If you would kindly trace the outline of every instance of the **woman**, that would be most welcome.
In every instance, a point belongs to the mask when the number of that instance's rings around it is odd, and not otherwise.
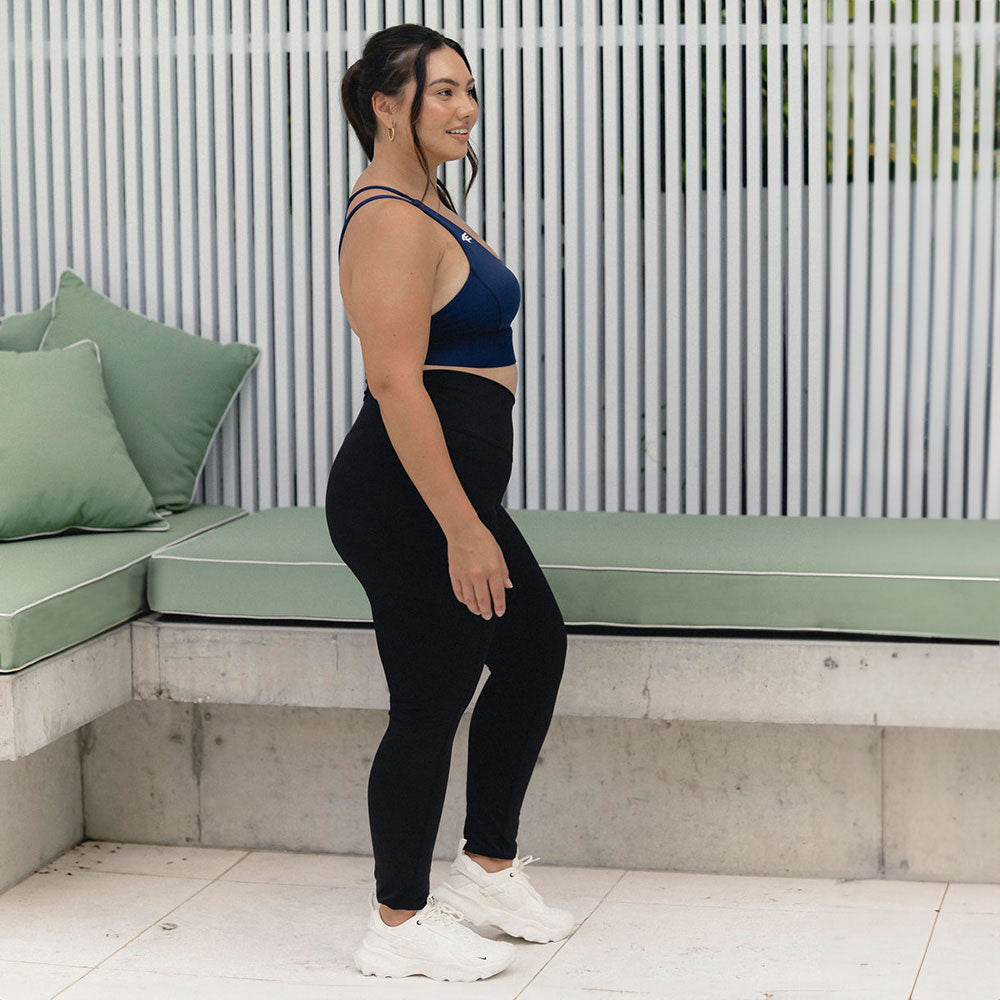
[[[370,768],[368,795],[375,875],[368,929],[354,960],[364,974],[475,981],[496,974],[514,961],[513,945],[476,934],[461,919],[532,941],[560,940],[573,928],[572,914],[545,905],[523,870],[535,857],[517,857],[516,838],[522,801],[551,717],[565,661],[566,633],[563,617],[534,556],[501,503],[511,472],[517,368],[510,325],[521,303],[518,279],[457,215],[444,183],[435,180],[440,164],[466,156],[475,178],[478,162],[468,138],[478,119],[478,101],[471,69],[460,44],[423,25],[403,24],[374,34],[341,83],[342,106],[370,161],[354,185],[340,241],[340,286],[349,323],[361,342],[366,378],[363,404],[333,463],[326,491],[326,516],[332,544],[366,590],[390,698],[389,723]],[[466,818],[457,856],[444,883],[429,894],[429,872],[446,790],[454,735],[486,663],[491,672],[475,705],[469,732]]]

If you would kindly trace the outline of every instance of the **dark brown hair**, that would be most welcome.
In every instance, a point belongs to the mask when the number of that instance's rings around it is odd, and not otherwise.
[[[341,81],[341,101],[346,116],[360,142],[369,161],[373,159],[377,121],[372,106],[372,95],[377,91],[394,98],[399,96],[410,79],[415,78],[416,86],[410,117],[410,123],[415,149],[424,169],[427,181],[422,197],[430,185],[435,184],[441,201],[454,213],[455,207],[443,181],[432,178],[427,160],[414,127],[421,111],[428,54],[448,45],[461,56],[471,74],[471,69],[463,49],[458,43],[435,30],[419,24],[405,23],[384,29],[370,36],[363,49],[361,58],[348,68]],[[472,174],[465,192],[467,196],[478,171],[478,158],[470,144],[465,158],[471,163]],[[473,96],[478,103],[478,94],[474,87]]]

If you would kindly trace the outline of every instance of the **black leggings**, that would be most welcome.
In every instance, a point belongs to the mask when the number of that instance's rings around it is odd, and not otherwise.
[[[486,620],[455,598],[449,574],[445,534],[401,464],[382,421],[378,403],[366,387],[363,404],[331,467],[325,502],[329,535],[338,553],[363,586],[371,604],[376,642],[389,689],[389,723],[370,767],[368,799],[377,900],[394,909],[421,909],[427,901],[431,863],[446,792],[454,735],[487,663],[491,672],[476,702],[470,723],[466,788],[465,851],[496,858],[513,859],[523,798],[550,722],[566,658],[566,628],[557,602],[525,539],[501,504],[512,466],[514,396],[506,387],[486,377],[450,369],[424,370],[423,381],[437,411],[455,471],[472,505],[501,548],[513,587],[506,589],[506,612]]]

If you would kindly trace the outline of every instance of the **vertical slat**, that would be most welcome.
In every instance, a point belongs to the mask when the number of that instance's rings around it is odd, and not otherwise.
[[[932,326],[930,344],[931,355],[928,426],[927,517],[958,516],[946,506],[945,484],[946,468],[945,463],[948,375],[947,369],[952,337],[950,299],[952,256],[952,222],[954,188],[952,177],[954,54],[954,12],[951,3],[941,4],[938,28],[939,101],[937,129],[938,147],[937,173],[935,184],[934,243],[932,286]]]
[[[328,154],[328,122],[339,130],[343,117],[340,109],[336,75],[326,76],[326,48],[333,48],[334,31],[328,46],[325,34],[326,6],[323,0],[308,0],[308,71],[309,123],[308,127],[310,239],[307,249],[311,281],[309,309],[311,317],[311,384],[314,431],[313,444],[314,505],[325,503],[325,487],[333,457],[332,444],[333,392],[343,395],[330,370],[329,334],[330,326],[329,300],[337,297],[338,286],[336,262],[331,255],[331,227],[335,225],[338,204],[336,179],[331,176],[331,164]],[[329,213],[327,209],[327,183],[334,192]]]
[[[207,212],[211,203],[210,191],[204,203],[197,195],[197,172],[194,152],[202,146],[196,141],[194,99],[192,88],[193,59],[192,54],[190,0],[175,0],[176,27],[175,31],[176,131],[179,248],[178,259],[178,282],[180,297],[177,325],[191,333],[212,339],[211,320],[203,327],[199,300],[198,270],[201,256],[211,256],[211,245],[204,243],[194,235],[201,232],[202,204]]]
[[[681,513],[684,508],[683,481],[683,397],[681,360],[684,348],[684,318],[682,293],[683,255],[683,208],[681,200],[681,121],[683,114],[681,98],[680,0],[665,0],[664,67],[665,217],[664,245],[667,257],[666,294],[665,404],[666,410],[664,425],[665,459],[663,494],[663,509],[670,513]]]
[[[585,444],[582,353],[586,342],[585,313],[582,290],[587,277],[583,269],[585,261],[584,232],[588,241],[597,238],[592,219],[583,217],[584,199],[592,197],[593,191],[586,190],[580,172],[585,150],[593,150],[593,119],[586,102],[595,98],[593,66],[582,64],[579,40],[581,28],[564,10],[563,33],[563,101],[561,130],[564,152],[565,228],[565,314],[566,348],[564,360],[565,416],[566,510],[586,510],[587,499],[584,483],[586,460],[584,453]],[[589,72],[590,87],[582,86],[581,73],[586,78]]]
[[[279,363],[274,336],[273,285],[269,216],[273,207],[270,196],[269,175],[270,144],[267,85],[268,81],[268,61],[266,7],[260,4],[249,3],[249,71],[252,191],[252,251],[253,269],[251,291],[254,301],[253,317],[261,350],[257,381],[258,392],[255,416],[257,431],[257,470],[258,504],[264,508],[279,505],[275,450],[277,439],[274,395],[275,371]]]
[[[463,177],[466,160],[462,158],[444,163],[439,172],[456,207],[459,217],[465,219],[462,191],[464,187]],[[435,14],[440,25],[438,29],[447,37],[454,39],[465,48],[460,22],[460,14],[461,4],[451,1],[443,5],[443,10]],[[469,75],[476,77],[475,61],[466,50],[472,68]],[[474,128],[466,145],[466,151],[470,148],[469,143],[473,141],[471,135],[475,132]]]
[[[927,10],[921,6],[919,13],[917,64],[917,173],[914,193],[912,259],[910,266],[911,293],[909,330],[910,334],[909,401],[907,416],[907,462],[906,509],[910,517],[928,517],[928,511],[924,488],[927,478],[927,438],[925,426],[929,396],[931,277],[931,251],[933,217],[930,210],[933,199],[933,166],[931,155],[934,123],[933,114],[934,26]]]
[[[118,1],[105,0],[103,7],[102,29],[103,39],[101,54],[103,82],[103,115],[105,138],[104,158],[105,162],[106,220],[104,239],[107,262],[107,292],[113,301],[120,304],[124,301],[126,260],[123,251],[125,233],[123,213],[125,199],[122,181],[122,123],[121,119],[122,91],[121,69],[119,61],[120,28],[118,22]],[[61,186],[55,156],[53,156],[53,213],[59,211],[54,189]],[[53,81],[60,75],[59,64],[53,57],[50,68]],[[59,269],[59,248],[56,244],[56,273]],[[55,109],[53,105],[53,125],[56,119]]]
[[[926,410],[929,400],[929,390],[931,281],[932,205],[933,201],[932,180],[934,26],[928,8],[919,8],[917,94],[917,150],[911,272],[911,318],[909,326],[911,357],[908,374],[909,398],[907,421],[907,463],[906,506],[909,516],[929,517],[924,490],[928,471],[927,439],[925,429]]]
[[[598,36],[602,86],[601,93],[602,172],[601,225],[603,233],[603,272],[599,278],[603,292],[603,320],[594,331],[593,349],[594,381],[602,385],[603,428],[593,436],[598,452],[590,451],[590,464],[599,466],[597,509],[620,510],[621,451],[622,447],[621,336],[622,313],[620,293],[621,271],[621,212],[619,143],[620,123],[618,110],[619,88],[619,56],[617,0],[601,0],[601,25]]]
[[[31,135],[33,118],[31,106],[31,53],[29,37],[29,10],[22,4],[15,4],[13,25],[14,50],[13,63],[14,126],[15,144],[21,147],[14,159],[17,197],[17,245],[24,248],[20,256],[20,280],[16,308],[27,311],[39,301],[37,262],[34,252],[34,202]]]
[[[500,12],[499,3],[484,4],[483,59],[483,114],[480,129],[483,145],[481,168],[486,209],[480,234],[501,257],[506,257],[500,214],[503,200],[503,163],[502,159],[503,97],[500,78]],[[514,464],[505,498],[507,503],[517,507],[520,502],[517,479],[520,466],[523,461],[523,451],[515,449],[521,453],[514,455]],[[520,434],[519,407],[514,407],[514,441]],[[507,266],[516,273],[512,260],[506,259]]]
[[[345,5],[339,0],[328,0],[327,7],[331,40],[340,36],[341,46],[330,43],[327,62],[330,85],[330,102],[336,106],[338,114],[330,119],[337,124],[330,129],[330,174],[332,230],[331,262],[337,279],[331,279],[330,373],[335,386],[333,393],[333,440],[335,450],[351,425],[364,391],[363,359],[359,358],[360,343],[356,353],[351,342],[356,339],[350,330],[339,292],[339,267],[337,245],[345,216],[346,200],[361,165],[367,162],[359,144],[343,113],[340,91],[343,76],[347,69],[361,54],[360,24],[362,12],[357,5]]]
[[[218,278],[216,237],[218,219],[226,216],[226,202],[218,200],[215,185],[216,176],[214,131],[212,114],[213,78],[209,49],[211,38],[211,4],[197,3],[187,9],[184,2],[178,8],[178,84],[179,106],[183,107],[182,93],[190,85],[190,123],[184,127],[192,142],[192,157],[181,161],[193,174],[189,182],[196,193],[198,207],[196,219],[191,228],[191,238],[196,241],[196,254],[191,254],[189,282],[196,297],[190,307],[185,303],[185,314],[190,312],[194,325],[190,329],[206,339],[224,341],[218,315],[218,300],[224,289]],[[222,503],[227,483],[235,482],[233,419],[228,415],[206,456],[200,486],[208,503]],[[219,121],[219,132],[225,136],[228,131],[225,118]],[[233,340],[232,329],[226,333],[225,342]],[[187,58],[181,59],[182,39],[189,38],[182,46]],[[220,25],[220,31],[226,38],[229,32]]]
[[[721,144],[722,91],[721,74],[721,12],[719,0],[706,0],[705,89],[706,111],[706,208],[707,214],[705,344],[705,373],[703,383],[705,422],[703,436],[705,451],[705,498],[702,507],[706,514],[723,514],[722,482],[724,477],[725,445],[722,434],[724,389],[722,381],[722,369],[724,348],[722,327],[725,301],[723,295],[723,250],[725,243],[722,221],[723,202]]]
[[[805,498],[803,514],[820,517],[823,512],[824,378],[828,257],[827,205],[829,196],[827,174],[827,82],[830,69],[825,34],[826,0],[808,0],[808,228],[809,240],[808,263],[808,314],[806,320],[806,434],[803,494]]]
[[[701,357],[702,340],[701,219],[702,206],[701,173],[702,124],[701,115],[701,81],[700,0],[685,0],[684,48],[685,68],[684,110],[685,120],[685,163],[684,196],[685,249],[684,330],[685,373],[683,393],[684,417],[684,512],[698,512],[702,506],[703,464],[702,457],[704,432],[701,417],[703,387]]]
[[[288,258],[291,262],[290,301],[287,308],[290,324],[285,335],[291,343],[293,371],[294,399],[289,402],[295,446],[295,481],[290,502],[300,505],[317,505],[322,499],[319,495],[319,477],[314,477],[313,459],[313,416],[315,412],[312,394],[311,375],[312,363],[310,347],[313,333],[309,304],[310,294],[310,243],[309,178],[308,85],[305,52],[307,39],[305,0],[287,0],[290,89],[287,96],[290,136],[291,213]]]
[[[845,418],[844,413],[849,261],[848,242],[849,200],[848,177],[848,131],[849,127],[850,47],[846,4],[833,4],[832,45],[833,50],[831,91],[833,100],[832,127],[832,178],[830,212],[830,234],[829,283],[830,315],[827,337],[826,397],[825,478],[822,514],[829,516],[842,516],[844,506],[843,487]]]
[[[470,140],[480,161],[480,172],[482,167],[483,68],[481,58],[481,32],[478,0],[462,0],[461,8],[464,27],[461,32],[461,40],[477,84],[477,92],[480,102],[478,122],[473,131],[475,137]],[[467,197],[464,192],[471,179],[471,169],[463,159],[461,170],[461,181],[462,217],[478,233],[482,234],[482,204],[481,200],[482,178],[479,172]]]
[[[984,415],[967,409],[969,401],[968,386],[977,375],[969,370],[968,334],[971,320],[970,298],[972,290],[973,125],[975,114],[975,0],[962,0],[957,38],[960,48],[960,82],[958,174],[956,195],[951,299],[954,304],[951,320],[950,385],[948,391],[946,509],[950,517],[963,518],[974,516],[967,507],[968,464],[966,414],[969,426],[982,422]],[[950,169],[952,142],[948,143]],[[978,508],[978,497],[972,505]]]
[[[870,66],[868,6],[860,3],[855,8],[853,63],[853,182],[851,190],[848,337],[844,486],[846,516],[864,516],[864,432],[866,379],[865,368],[867,335],[869,247],[868,238],[869,186],[869,110]]]
[[[518,359],[519,391],[517,396],[524,401],[519,408],[525,427],[524,442],[525,506],[536,510],[545,506],[545,437],[547,420],[558,421],[558,415],[549,412],[546,394],[550,381],[547,368],[559,366],[555,357],[546,357],[543,314],[545,304],[542,265],[544,255],[541,182],[545,163],[543,143],[547,154],[555,138],[554,132],[547,135],[543,132],[540,103],[544,100],[539,74],[538,0],[525,0],[523,10],[522,45],[524,88],[522,131],[518,144],[524,157],[523,200],[524,248],[522,262],[522,307],[514,326],[516,352]],[[522,378],[527,370],[533,374],[531,378]],[[549,185],[545,177],[547,197]]]
[[[583,18],[581,95],[583,99],[582,152],[577,174],[583,193],[584,240],[582,244],[583,256],[583,311],[580,334],[579,402],[582,408],[582,452],[579,457],[584,509],[597,510],[603,506],[602,474],[604,465],[604,445],[602,429],[603,387],[601,367],[604,295],[602,258],[601,253],[604,242],[601,172],[602,155],[601,128],[602,107],[601,94],[601,36],[599,22],[600,7],[596,2],[589,6]]]
[[[223,343],[235,342],[254,343],[256,339],[249,317],[249,289],[240,285],[248,281],[250,252],[249,236],[246,225],[247,189],[246,165],[248,156],[246,125],[246,35],[238,3],[230,7],[229,0],[212,0],[212,18],[213,116],[215,136],[216,242],[218,251],[219,340]],[[221,502],[242,507],[254,504],[253,477],[256,473],[253,449],[253,409],[257,391],[256,378],[252,378],[236,399],[236,427],[228,420],[222,426],[223,478]]]
[[[725,454],[725,493],[722,499],[722,513],[739,514],[743,507],[742,484],[744,471],[743,454],[743,427],[742,379],[745,360],[743,348],[744,314],[743,275],[747,249],[743,234],[743,138],[742,25],[740,11],[727,4],[725,37],[726,127],[725,259],[726,263],[725,303],[726,329],[724,348],[726,363],[726,385],[719,404],[724,407],[726,421]]]
[[[252,174],[253,138],[251,128],[251,58],[247,0],[233,0],[231,9],[232,23],[232,49],[231,64],[233,95],[232,119],[233,141],[233,232],[235,275],[235,328],[246,332],[246,340],[261,347],[261,355],[255,370],[256,376],[247,387],[251,391],[241,393],[240,409],[241,505],[256,510],[267,505],[261,503],[262,474],[269,489],[270,478],[268,469],[261,471],[256,443],[261,403],[268,398],[265,393],[270,373],[271,362],[265,329],[256,323],[255,260]]]
[[[1000,406],[997,401],[1000,400],[1000,366],[997,362],[998,353],[996,347],[1000,325],[1000,295],[995,294],[995,290],[1000,287],[1000,197],[994,188],[993,233],[993,266],[992,277],[994,293],[992,314],[993,332],[992,342],[993,348],[993,361],[990,372],[990,423],[988,437],[988,447],[987,511],[990,518],[1000,516]]]
[[[16,146],[11,143],[4,156],[0,156],[0,317],[21,309],[18,284],[19,264],[16,211],[15,178],[15,166]],[[11,58],[12,20],[13,10],[11,5],[6,5],[0,12],[0,51],[2,58],[0,65],[0,134],[14,137],[13,107],[11,97],[13,87],[12,76],[13,65]]]
[[[155,320],[162,321],[163,317],[160,280],[163,244],[159,220],[159,193],[161,181],[159,166],[161,155],[157,129],[158,119],[156,106],[153,10],[144,3],[137,1],[138,29],[138,54],[140,113],[140,144],[135,165],[141,175],[142,201],[143,279],[139,289],[140,299],[132,308]],[[79,37],[78,30],[75,36],[72,24],[69,37]],[[74,230],[74,250],[78,247]]]
[[[335,329],[334,358],[344,357],[344,377],[349,380],[352,398],[351,421],[360,407],[365,385],[363,358],[358,338],[351,331],[344,315],[343,322]],[[379,0],[366,0],[363,13],[368,30],[362,31],[362,11],[357,4],[346,4],[347,30],[345,36],[348,55],[343,61],[338,79],[356,59],[361,57],[363,46],[369,36],[381,27]],[[352,129],[345,132],[346,150],[345,172],[341,180],[341,209],[339,220],[344,220],[346,202],[351,186],[358,175],[367,166],[368,160]],[[402,19],[401,11],[397,11],[395,17],[386,9],[386,23],[399,23]]]
[[[995,115],[989,112],[996,107],[997,87],[996,4],[986,3],[981,6],[981,40],[978,47],[979,69],[979,127],[975,192],[973,269],[970,371],[970,415],[968,449],[968,508],[966,517],[1000,517],[1000,507],[989,494],[989,481],[997,461],[997,437],[989,435],[990,423],[995,427],[1000,398],[990,387],[990,301],[997,286],[990,283],[991,261],[996,251],[996,230],[993,225],[995,188],[993,151],[996,134]],[[1000,360],[994,347],[991,372],[995,379]],[[999,324],[993,326],[994,346],[998,343],[1000,328]]]
[[[884,513],[883,496],[886,483],[886,454],[885,441],[889,373],[887,356],[889,321],[888,291],[890,287],[888,238],[890,230],[889,163],[890,71],[889,6],[876,3],[874,32],[874,142],[872,158],[874,173],[872,200],[867,213],[872,234],[868,271],[871,294],[869,306],[866,385],[863,505],[865,515],[881,517]]]
[[[784,145],[783,122],[782,9],[781,0],[769,0],[766,6],[767,87],[766,106],[767,123],[766,308],[767,323],[763,357],[764,405],[764,493],[762,500],[764,514],[778,513],[782,507],[784,454],[784,438],[782,426],[784,362],[783,347],[785,332],[784,309],[784,204],[785,198],[783,172]]]
[[[30,0],[32,118],[27,122],[24,134],[25,146],[30,142],[33,147],[33,185],[35,192],[35,212],[32,222],[31,242],[37,269],[37,285],[33,291],[32,306],[47,300],[55,291],[53,252],[50,236],[51,219],[50,212],[51,203],[49,177],[51,149],[48,139],[49,99],[47,80],[47,51],[48,35],[44,0]]]
[[[142,178],[139,166],[140,128],[139,56],[137,6],[137,0],[121,0],[122,89],[122,152],[124,175],[124,255],[128,263],[125,276],[125,296],[123,304],[134,312],[141,309],[145,270],[142,222]]]
[[[176,164],[177,148],[175,72],[173,50],[175,40],[171,16],[174,3],[161,3],[156,6],[157,13],[155,53],[157,80],[160,150],[157,165],[161,218],[162,258],[158,277],[162,299],[161,317],[163,322],[176,326],[181,324],[181,285],[179,280],[180,260],[178,237],[179,208],[177,186],[178,180]]]
[[[269,0],[267,57],[269,104],[263,113],[267,116],[270,158],[269,168],[268,213],[271,226],[270,271],[273,290],[272,337],[274,356],[274,399],[275,435],[272,444],[277,477],[275,499],[276,506],[294,506],[296,488],[292,470],[298,466],[292,420],[293,395],[295,391],[295,371],[293,359],[294,329],[292,319],[290,284],[291,245],[289,219],[289,180],[287,64],[285,26],[285,3]]]
[[[87,146],[86,169],[87,178],[88,224],[87,229],[88,257],[90,262],[89,283],[101,292],[107,292],[107,284],[105,260],[107,230],[106,225],[104,170],[106,160],[102,108],[100,101],[101,91],[99,84],[99,29],[97,4],[85,4],[83,25],[85,106],[86,110],[84,125]]]
[[[746,251],[747,285],[746,332],[746,407],[745,514],[758,515],[764,512],[763,484],[762,409],[763,399],[761,373],[765,331],[763,309],[764,271],[762,266],[764,250],[762,230],[763,195],[762,178],[762,67],[760,10],[757,4],[746,5],[746,95],[747,230]]]
[[[665,222],[661,192],[660,150],[664,138],[663,119],[670,97],[665,95],[664,105],[660,101],[660,69],[663,52],[660,41],[660,26],[655,18],[644,16],[641,30],[642,50],[643,100],[640,136],[643,152],[643,217],[641,253],[644,270],[642,312],[644,320],[641,364],[643,372],[643,411],[641,432],[643,490],[640,509],[651,513],[664,510],[665,456],[663,422],[664,390],[664,342],[665,338],[664,281],[666,256],[662,251]]]
[[[544,304],[540,344],[546,358],[543,395],[546,407],[544,430],[544,498],[548,509],[564,509],[566,501],[564,430],[566,419],[563,385],[563,316],[560,292],[563,280],[563,218],[561,203],[564,194],[563,137],[559,115],[559,100],[563,87],[559,55],[562,48],[559,26],[559,9],[557,0],[542,0],[542,23],[541,38],[544,86],[540,90],[543,109],[545,145],[544,200],[544,268],[539,277],[540,286],[535,292]]]
[[[617,328],[622,358],[621,395],[623,450],[620,460],[623,478],[620,504],[613,509],[640,511],[644,502],[641,489],[642,455],[642,435],[643,343],[657,335],[645,322],[641,281],[643,264],[642,249],[643,237],[640,213],[642,202],[642,174],[641,133],[648,119],[642,118],[638,98],[641,92],[639,63],[638,28],[639,11],[637,0],[625,0],[622,7],[622,79],[624,192],[622,242],[623,320]],[[650,131],[655,134],[655,115],[649,119]]]
[[[523,199],[523,181],[520,170],[522,105],[520,75],[520,46],[518,22],[519,0],[503,0],[503,26],[497,39],[503,68],[502,118],[501,125],[503,140],[502,146],[494,146],[490,156],[494,179],[492,203],[502,212],[498,227],[493,230],[498,242],[491,244],[515,275],[523,276],[520,228]],[[513,410],[514,439],[516,443],[514,461],[506,495],[517,506],[523,505],[525,472],[524,404],[520,401]],[[525,327],[525,315],[522,309],[514,320],[513,332],[518,353],[523,356],[523,335]]]
[[[776,506],[769,506],[769,513],[801,516],[804,512],[804,457],[805,423],[803,373],[803,350],[807,335],[804,286],[810,260],[819,242],[807,239],[804,222],[804,208],[807,188],[803,152],[805,139],[804,62],[802,0],[788,4],[787,51],[788,76],[787,81],[787,156],[788,168],[787,191],[787,241],[782,249],[785,262],[782,271],[787,276],[785,358],[782,362],[785,400],[783,404],[787,435],[784,449],[781,494]]]
[[[910,176],[912,67],[914,50],[911,36],[912,7],[905,3],[896,7],[898,39],[895,51],[895,132],[893,139],[895,150],[895,177],[892,191],[891,320],[889,335],[890,381],[887,401],[889,446],[886,456],[886,496],[885,517],[907,517],[905,485],[906,443],[906,396],[911,383],[908,348],[910,321],[909,269],[911,261],[910,222],[911,187]]]

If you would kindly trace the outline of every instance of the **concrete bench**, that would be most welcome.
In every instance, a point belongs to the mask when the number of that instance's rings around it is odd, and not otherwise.
[[[571,632],[566,675],[522,820],[535,834],[532,850],[555,862],[740,872],[1000,880],[1000,851],[992,834],[1000,759],[999,521],[746,517],[511,510],[553,586]],[[130,536],[72,536],[7,544],[49,546],[48,562],[18,554],[17,575],[50,592],[18,606],[61,626],[52,629],[8,612],[0,654],[0,734],[0,802],[36,806],[0,812],[0,842],[10,844],[15,829],[36,829],[31,845],[12,845],[0,870],[0,885],[10,884],[81,837],[369,852],[364,783],[389,705],[364,592],[330,545],[321,508],[282,508],[249,515],[237,508],[196,508],[174,517],[176,535],[116,570],[79,572],[88,585],[44,578],[38,567],[63,565],[54,543],[109,542]],[[464,765],[456,758],[442,829],[461,820]],[[963,800],[970,810],[942,840],[938,813]],[[65,650],[70,620],[94,629]],[[454,852],[450,831],[442,837],[442,858]],[[145,570],[145,594],[135,586],[136,568]],[[39,658],[45,634],[57,649]]]

